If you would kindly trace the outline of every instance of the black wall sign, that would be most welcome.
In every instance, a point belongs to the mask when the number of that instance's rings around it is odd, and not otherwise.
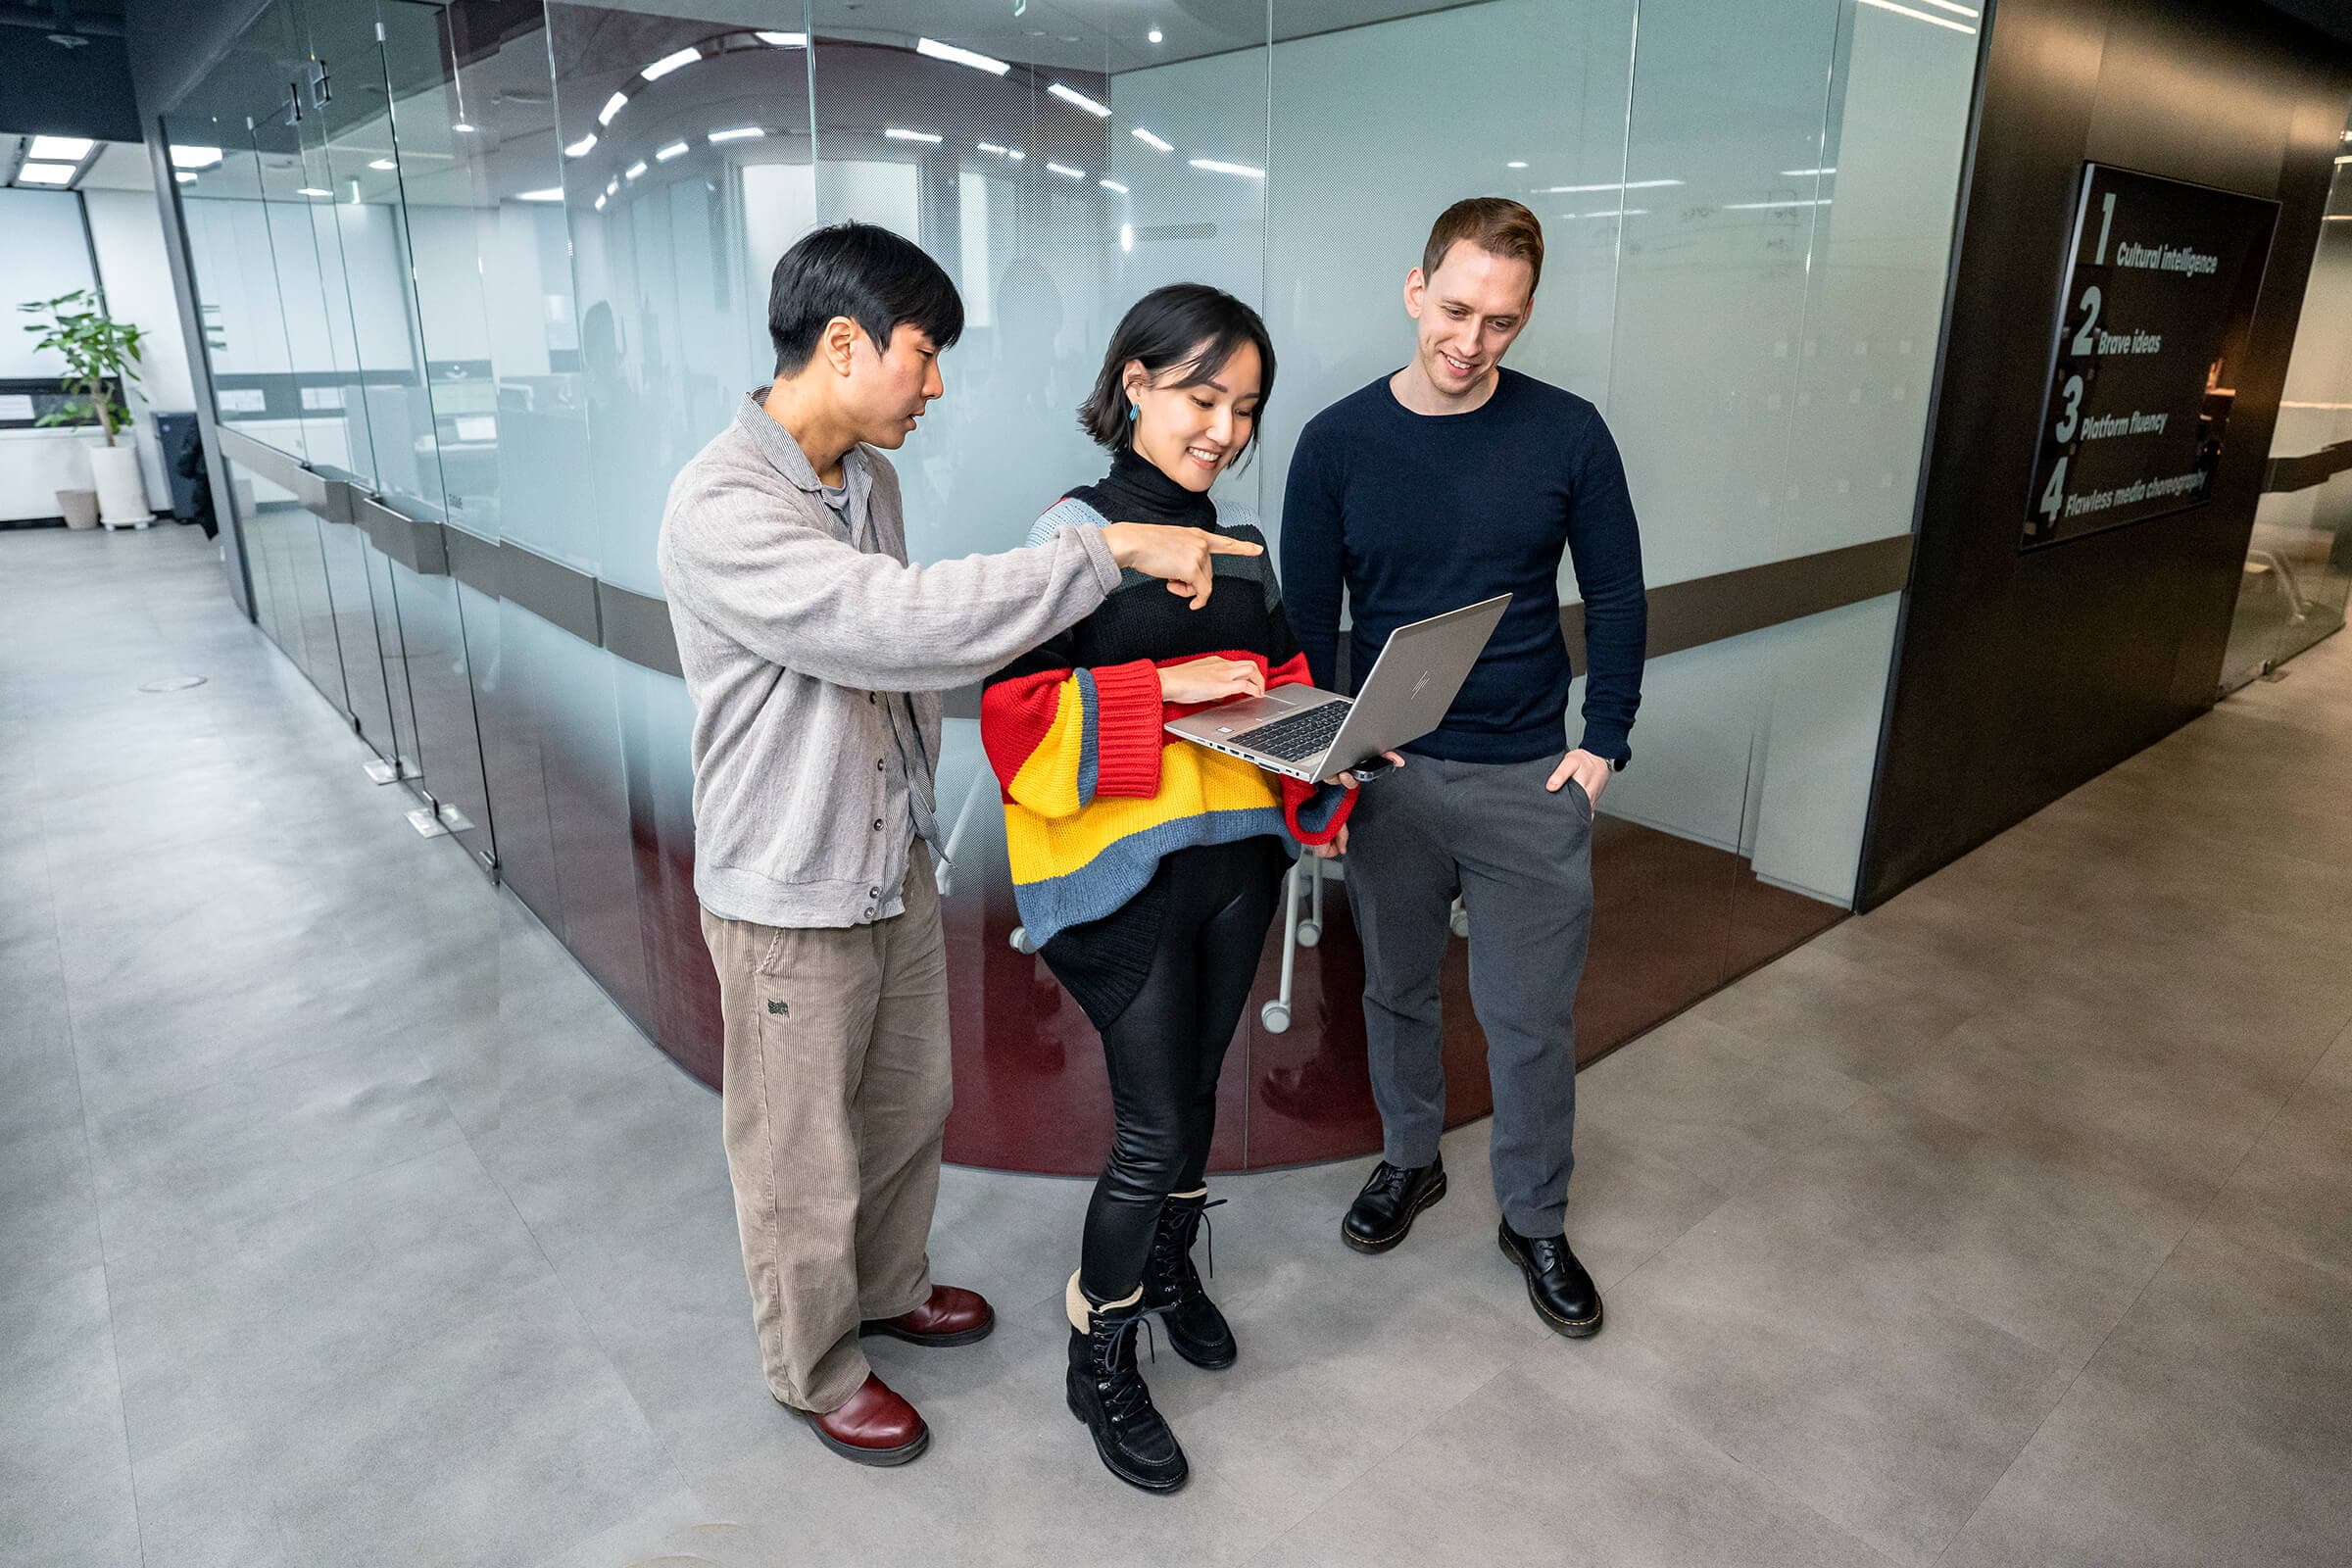
[[[2021,549],[2034,548],[2203,504],[2210,491],[2278,214],[2277,202],[2085,163]]]

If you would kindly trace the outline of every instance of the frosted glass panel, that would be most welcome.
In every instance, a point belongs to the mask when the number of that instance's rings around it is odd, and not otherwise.
[[[49,299],[95,284],[78,196],[65,192],[0,188],[0,233],[6,236],[5,261],[14,302]],[[33,353],[34,335],[19,331],[0,331],[0,379],[62,376],[66,368],[62,357],[55,352]],[[7,322],[13,328],[27,318]]]
[[[1506,362],[1513,368],[1602,402],[1608,387],[1621,202],[1614,188],[1625,166],[1627,90],[1634,60],[1634,0],[1497,0],[1279,42],[1273,47],[1273,202],[1267,247],[1269,321],[1284,359],[1284,388],[1268,433],[1269,471],[1285,473],[1299,425],[1321,408],[1402,365],[1411,352],[1414,325],[1403,310],[1401,290],[1437,216],[1456,199],[1504,194],[1528,203],[1545,226],[1546,260],[1535,310]],[[1477,112],[1413,114],[1398,109],[1432,92],[1431,63],[1440,60],[1476,61]],[[1357,5],[1365,20],[1396,8]],[[1278,476],[1266,499],[1279,500]]]

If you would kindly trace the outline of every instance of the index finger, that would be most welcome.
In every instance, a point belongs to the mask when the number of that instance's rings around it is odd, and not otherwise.
[[[1247,556],[1263,555],[1263,545],[1221,535],[1206,534],[1208,551],[1212,554]]]

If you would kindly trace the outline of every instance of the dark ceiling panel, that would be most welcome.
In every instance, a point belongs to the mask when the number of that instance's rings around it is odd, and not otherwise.
[[[60,33],[74,42],[60,45],[42,30],[14,24],[0,25],[0,134],[64,134],[115,141],[141,140],[123,39],[119,33]]]

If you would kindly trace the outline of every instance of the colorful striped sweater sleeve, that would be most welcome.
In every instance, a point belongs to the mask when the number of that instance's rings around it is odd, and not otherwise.
[[[1336,839],[1353,802],[1349,790],[1291,780],[1164,734],[1164,721],[1195,710],[1161,702],[1158,670],[1203,655],[1085,664],[1085,654],[1122,645],[1122,638],[1083,621],[993,678],[982,695],[981,740],[1004,792],[1011,876],[1024,923],[1041,946],[1067,926],[1105,916],[1139,892],[1164,854],[1189,845],[1231,842],[1262,833],[1312,846]],[[1279,660],[1256,648],[1225,649],[1219,657],[1255,662],[1271,687],[1307,681],[1307,671],[1269,590],[1264,603],[1273,624],[1258,620]],[[1116,615],[1119,595],[1165,593],[1147,579],[1124,587],[1091,619]]]

